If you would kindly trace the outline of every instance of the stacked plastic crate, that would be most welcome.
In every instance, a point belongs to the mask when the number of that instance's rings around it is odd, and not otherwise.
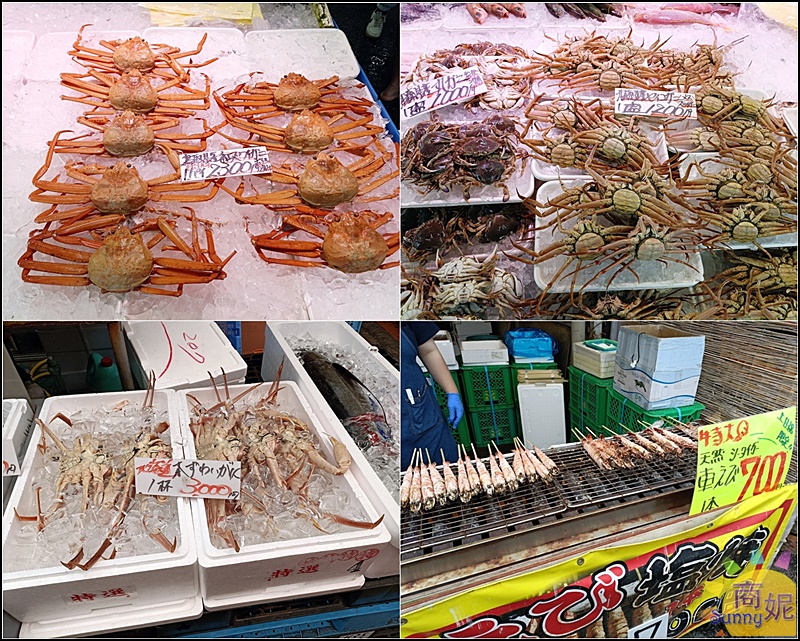
[[[492,440],[499,445],[512,444],[514,439],[519,433],[515,386],[512,381],[512,373],[510,365],[465,365],[461,370],[463,398],[475,446],[487,446]]]

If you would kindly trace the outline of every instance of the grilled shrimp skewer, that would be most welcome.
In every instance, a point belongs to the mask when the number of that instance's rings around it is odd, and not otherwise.
[[[428,449],[425,450],[429,461],[428,466],[428,470],[432,483],[434,495],[440,506],[446,505],[447,501],[447,494],[444,480],[441,475],[433,464]]]
[[[403,479],[400,492],[400,500],[401,508],[406,509],[409,504],[411,487],[412,485],[414,456],[413,454],[411,461]]]
[[[472,492],[468,475],[461,453],[459,448],[459,456],[457,464],[458,470],[458,476],[457,480],[458,486],[458,495],[461,502],[466,503],[472,498]]]
[[[472,444],[473,454],[475,458],[475,464],[478,471],[481,486],[483,490],[488,496],[492,496],[495,492],[495,488],[492,482],[492,478],[481,459],[477,455],[474,444]]]
[[[490,446],[488,459],[489,461],[489,468],[491,476],[491,481],[495,492],[499,494],[505,493],[506,489],[506,481],[491,451],[491,447]]]
[[[550,473],[557,473],[558,469],[556,463],[551,459],[539,448],[533,443],[533,449],[540,461],[544,466]]]
[[[470,493],[470,497],[480,494],[482,490],[482,484],[479,475],[469,458],[465,446],[461,445],[462,449],[463,450],[468,483]]]
[[[421,483],[422,487],[422,507],[423,511],[429,511],[435,507],[436,501],[436,495],[435,493],[432,479],[430,475],[428,466],[424,463],[421,449],[420,452]]]
[[[448,501],[453,502],[457,500],[459,495],[459,486],[456,478],[449,463],[446,459],[442,450],[440,450],[443,463],[444,480],[446,491],[446,497]]]
[[[419,464],[414,468],[409,498],[409,508],[412,513],[419,513],[422,507],[422,487],[421,474]],[[417,455],[417,450],[415,450],[412,456],[412,468],[414,465],[414,461]]]
[[[519,451],[517,444],[515,443],[515,450],[512,462],[512,468],[517,479],[520,484],[524,482],[528,479],[528,475],[525,469],[523,458]]]
[[[523,466],[525,473],[530,483],[539,478],[536,468],[530,458],[526,449],[519,439],[515,437],[515,446]]]
[[[512,468],[508,463],[496,444],[492,440],[492,444],[495,448],[500,470],[504,479],[506,485],[510,491],[515,491],[519,486],[519,482]],[[490,449],[490,457],[491,455],[491,447]]]

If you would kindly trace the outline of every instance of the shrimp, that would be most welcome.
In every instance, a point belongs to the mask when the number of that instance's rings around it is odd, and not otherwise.
[[[496,454],[501,472],[509,491],[515,491],[519,486],[519,482],[512,468],[500,451],[497,445],[493,442],[491,443],[495,446]]]
[[[463,452],[464,452],[465,464],[471,496],[478,495],[482,489],[479,474],[471,462],[464,446],[462,446]]]
[[[488,496],[493,496],[495,489],[492,483],[492,478],[481,459],[477,457],[474,444],[472,444],[473,454],[475,458],[475,464],[477,468],[481,486],[483,490]]]
[[[413,471],[413,454],[412,456],[411,462],[406,472],[401,486],[400,495],[401,508],[407,508],[409,504],[410,492],[412,483]]]
[[[428,451],[426,448],[426,454],[429,460],[428,469],[430,477],[432,481],[434,496],[441,507],[447,504],[447,493],[444,480],[438,471],[435,465],[433,465]]]
[[[418,465],[414,468],[409,498],[409,508],[412,513],[418,513],[422,507],[422,486],[420,466]],[[412,457],[412,467],[417,454],[416,449]]]

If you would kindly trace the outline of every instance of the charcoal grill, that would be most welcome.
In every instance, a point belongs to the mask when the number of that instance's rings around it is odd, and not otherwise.
[[[633,468],[602,470],[590,459],[581,445],[576,443],[551,448],[546,454],[558,465],[559,475],[549,485],[541,481],[523,484],[517,491],[491,497],[481,495],[466,503],[457,502],[415,514],[405,511],[401,520],[401,569],[403,580],[403,609],[412,608],[430,598],[440,598],[448,593],[461,591],[474,583],[482,583],[542,565],[546,554],[548,564],[556,555],[570,553],[579,547],[596,548],[601,538],[605,544],[612,542],[616,535],[643,531],[688,512],[695,475],[697,454],[687,449],[679,456],[637,462]],[[513,454],[505,456],[510,464]]]

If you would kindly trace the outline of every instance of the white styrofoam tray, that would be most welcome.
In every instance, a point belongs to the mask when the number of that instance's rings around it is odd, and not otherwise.
[[[247,365],[215,321],[128,321],[123,323],[126,336],[135,356],[133,360],[134,371],[141,386],[145,387],[149,371],[156,372],[156,389],[184,389],[211,386],[209,371],[217,384],[222,384],[224,371],[229,384],[243,382],[246,374]]]
[[[348,529],[338,533],[293,540],[242,546],[238,553],[232,549],[215,547],[211,541],[204,499],[192,503],[192,513],[197,536],[201,591],[205,609],[212,610],[336,592],[363,586],[365,569],[390,541],[390,535],[383,523],[372,529]],[[332,446],[325,430],[294,382],[285,380],[278,391],[276,409],[293,415],[308,425],[311,433],[317,436],[321,453],[330,461],[334,461]],[[196,458],[196,449],[190,426],[192,413],[187,396],[188,392],[207,407],[217,403],[216,393],[207,387],[190,391],[184,390],[178,392],[186,458]],[[350,494],[352,500],[361,506],[370,521],[376,521],[380,515],[362,493],[351,472],[332,477],[334,485]],[[269,392],[270,382],[266,382],[247,395],[246,400],[253,402],[264,397]],[[253,385],[238,385],[229,387],[231,397],[252,389]],[[315,564],[318,570],[312,572],[299,572]]]
[[[9,439],[13,442],[14,448],[21,471],[24,466],[24,461],[32,430],[33,411],[26,399],[3,399],[3,423],[2,436],[4,440]],[[3,505],[4,512],[17,476],[4,476],[2,485]]]
[[[707,173],[716,173],[729,166],[712,160],[719,157],[716,153],[705,152],[687,154],[683,159],[679,168],[680,176],[686,178],[686,173],[690,165],[694,162],[702,163],[703,170]],[[766,237],[761,237],[757,239],[760,246],[764,248],[790,247],[797,246],[798,232],[794,232]],[[756,250],[760,249],[752,243],[745,243],[733,241],[719,243],[720,248],[726,248],[734,250],[745,249]],[[694,166],[688,175],[689,179],[699,178],[699,174]],[[796,156],[796,150],[791,152]]]
[[[281,379],[295,381],[314,412],[325,428],[339,440],[347,444],[352,458],[351,471],[376,510],[386,515],[384,522],[391,535],[391,545],[386,547],[366,570],[367,579],[395,575],[399,573],[400,518],[399,498],[390,493],[367,461],[307,373],[299,359],[288,344],[287,337],[311,334],[315,339],[340,345],[362,353],[364,359],[372,358],[396,381],[399,389],[400,379],[398,371],[365,340],[345,322],[335,321],[271,321],[267,324],[261,374],[264,380],[272,378],[285,357]]]
[[[351,79],[359,75],[360,68],[357,60],[344,33],[337,29],[289,29],[285,30],[252,31],[244,35],[248,53],[248,67],[252,70],[258,70],[263,72],[268,81],[275,83],[283,76],[291,72],[302,74],[312,80],[323,79],[335,75],[342,79]]]
[[[187,499],[177,499],[179,538],[175,553],[164,551],[146,555],[100,561],[87,572],[79,569],[69,570],[61,565],[33,570],[3,573],[3,608],[22,622],[46,625],[57,619],[82,617],[92,629],[105,630],[114,625],[114,613],[126,614],[130,608],[155,606],[166,601],[193,599],[199,592],[195,539]],[[123,400],[140,404],[145,398],[146,391],[132,391],[55,397],[47,398],[38,416],[58,435],[62,421],[50,422],[57,413],[71,414],[79,410],[109,408]],[[33,448],[31,457],[13,491],[9,504],[28,516],[36,513],[35,491],[32,485],[32,476],[42,465],[42,455],[37,448]],[[169,411],[169,434],[174,458],[183,457],[179,416],[174,392],[170,390],[157,390],[154,397],[154,406]],[[3,553],[15,554],[14,540],[21,525],[10,509],[3,521]],[[108,600],[73,599],[72,595],[91,594],[96,595],[122,587],[129,595],[121,605],[110,605]],[[37,424],[32,435],[32,442],[38,442],[43,432]]]
[[[195,50],[204,35],[208,36],[200,53],[178,61],[184,63],[189,61],[200,62],[217,58],[213,63],[190,71],[194,74],[211,73],[216,84],[211,89],[216,89],[219,83],[239,76],[251,70],[246,66],[247,50],[244,34],[237,28],[173,27],[152,27],[145,30],[141,37],[153,45],[167,42],[170,46],[179,47],[183,52]]]
[[[787,126],[795,138],[797,137],[798,127],[798,107],[793,107],[791,108],[786,108],[782,109],[783,118]]]
[[[678,259],[689,263],[691,267],[670,260],[667,265],[656,261],[634,260],[629,266],[638,274],[639,280],[628,270],[622,270],[609,285],[608,281],[618,268],[613,268],[586,286],[582,291],[612,291],[679,288],[691,286],[703,281],[703,267],[699,252],[692,252],[688,259],[684,254],[674,254]],[[538,287],[544,290],[558,271],[569,258],[563,254],[534,266],[534,277]],[[537,196],[538,202],[545,203],[557,196],[567,189],[584,184],[585,180],[577,179],[562,183],[555,181],[547,182],[540,187]],[[535,252],[539,252],[566,236],[554,225],[536,232],[535,241]],[[612,259],[605,259],[599,262],[582,267],[575,278],[575,291],[579,290],[601,270],[612,263]],[[567,268],[548,291],[552,293],[569,293],[573,277],[572,271],[581,261],[573,260],[573,265]],[[543,225],[552,220],[553,216],[544,218],[537,217],[537,221]],[[575,225],[575,219],[564,224],[571,226]]]

